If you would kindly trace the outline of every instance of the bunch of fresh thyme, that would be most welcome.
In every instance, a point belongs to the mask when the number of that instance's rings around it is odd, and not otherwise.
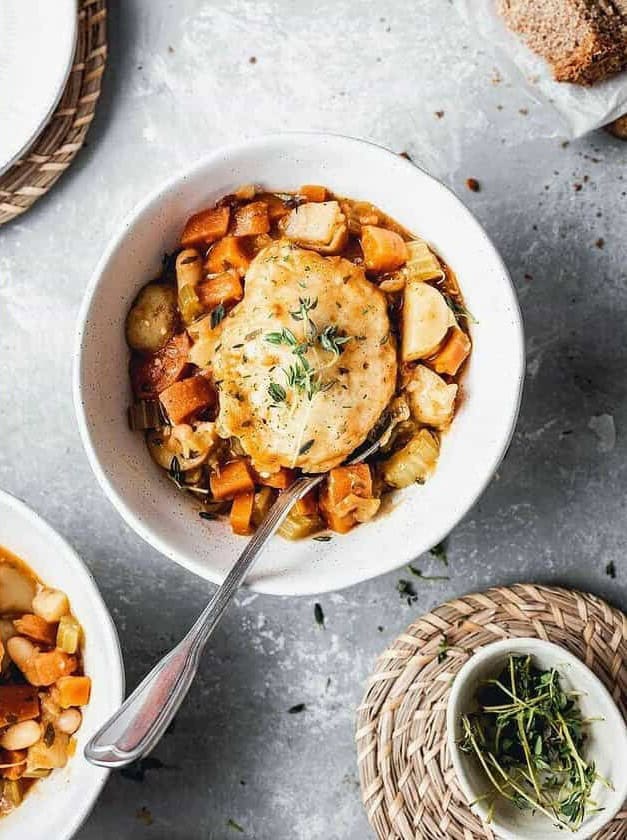
[[[594,763],[584,760],[582,753],[586,738],[584,727],[589,721],[583,719],[575,698],[562,689],[556,668],[544,672],[534,666],[530,656],[512,656],[499,676],[486,682],[477,694],[478,712],[461,717],[463,736],[459,746],[462,751],[475,755],[495,790],[480,798],[490,800],[490,816],[494,809],[495,795],[500,795],[520,809],[541,812],[559,826],[577,830],[588,813],[598,809],[591,797],[591,789],[596,780],[609,784],[596,773]]]
[[[323,384],[319,371],[312,367],[306,356],[307,352],[318,343],[321,348],[338,356],[342,353],[343,345],[350,341],[352,337],[340,335],[336,325],[327,325],[320,333],[309,313],[317,308],[318,298],[313,299],[300,297],[298,309],[290,313],[293,320],[303,322],[304,340],[300,343],[290,328],[284,327],[279,331],[267,333],[264,339],[269,343],[276,345],[284,344],[290,347],[295,358],[293,363],[283,370],[286,380],[286,385],[305,395],[311,401],[317,393],[325,392],[336,383],[334,379]],[[286,400],[287,393],[284,387],[278,383],[270,382],[267,392],[275,405]]]

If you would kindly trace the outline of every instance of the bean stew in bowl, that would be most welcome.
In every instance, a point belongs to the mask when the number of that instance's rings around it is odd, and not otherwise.
[[[113,623],[91,575],[76,553],[43,519],[16,498],[0,490],[0,833],[8,838],[69,840],[94,805],[108,772],[87,762],[82,751],[88,738],[119,705],[123,696],[123,671],[118,640]]]
[[[323,185],[306,185],[293,192],[277,192],[250,185],[241,188],[186,220],[178,249],[164,257],[162,274],[139,291],[126,319],[126,336],[131,351],[130,374],[135,401],[130,409],[131,428],[144,432],[151,456],[177,487],[195,498],[201,518],[227,517],[235,534],[252,534],[279,494],[301,473],[328,473],[321,487],[296,503],[279,532],[290,540],[313,536],[327,529],[342,534],[377,515],[385,495],[413,484],[424,484],[436,468],[442,434],[449,428],[461,397],[460,379],[472,346],[469,331],[470,318],[454,273],[424,239],[409,232],[372,203],[336,196]],[[365,463],[342,467],[343,461],[379,427],[382,417],[391,429],[378,453]]]
[[[44,586],[22,560],[0,546],[0,815],[6,815],[20,805],[25,795],[36,781],[65,766],[75,751],[76,742],[73,737],[82,723],[81,708],[89,702],[91,679],[82,673],[81,626],[72,614],[68,598],[64,592]]]

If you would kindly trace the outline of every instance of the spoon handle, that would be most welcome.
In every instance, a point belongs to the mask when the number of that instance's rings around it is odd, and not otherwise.
[[[284,520],[293,504],[323,479],[323,474],[299,479],[280,495],[215,594],[187,634],[172,651],[162,658],[116,712],[89,741],[85,748],[85,756],[91,763],[110,768],[118,768],[128,764],[151,751],[161,738],[174,717],[189,689],[195,675],[203,648],[250,569],[272,536]]]

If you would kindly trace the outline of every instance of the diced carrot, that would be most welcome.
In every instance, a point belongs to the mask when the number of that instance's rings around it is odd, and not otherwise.
[[[236,459],[218,467],[210,476],[210,485],[213,497],[218,500],[232,499],[239,494],[254,491],[255,485],[248,462],[244,459]]]
[[[347,533],[357,524],[355,519],[352,515],[340,516],[335,512],[326,508],[321,503],[321,509],[323,516],[328,528],[338,533]]]
[[[24,665],[22,669],[25,677],[31,685],[42,686],[48,686],[55,682],[61,677],[71,674],[76,670],[78,664],[76,657],[65,653],[59,649],[55,649],[49,652],[39,652],[32,656]]]
[[[65,676],[60,678],[56,682],[56,689],[55,696],[59,705],[63,708],[86,705],[89,701],[91,686],[91,679],[87,676]]]
[[[308,202],[325,202],[327,195],[327,191],[325,187],[320,185],[302,185],[298,191],[298,195],[303,196]]]
[[[361,243],[366,269],[373,271],[392,271],[403,265],[408,260],[408,252],[406,244],[399,234],[387,229],[371,225],[362,226]]]
[[[13,621],[15,627],[19,634],[26,636],[34,641],[42,643],[49,646],[54,646],[56,642],[57,627],[56,624],[49,623],[39,616],[32,614],[24,614],[22,617]]]
[[[226,236],[219,240],[212,246],[204,266],[206,272],[216,274],[226,271],[230,268],[238,269],[245,272],[249,265],[250,261],[243,249],[241,241],[236,236]]]
[[[227,304],[236,302],[242,299],[243,295],[243,287],[239,276],[237,272],[233,270],[229,270],[209,280],[203,281],[197,286],[196,291],[201,303],[205,309],[212,309],[216,307],[220,304]]]
[[[226,206],[206,209],[190,217],[187,221],[181,237],[181,245],[186,248],[198,245],[211,243],[226,235],[228,229],[230,217],[230,209]]]
[[[0,751],[0,774],[4,779],[17,780],[24,774],[26,768],[27,750],[8,750],[4,749]]]
[[[36,718],[40,711],[37,691],[33,686],[21,684],[0,685],[0,727],[4,727],[13,723]]]
[[[269,232],[270,224],[267,204],[263,201],[255,201],[237,208],[235,214],[232,235],[237,237],[244,236],[256,235]]]
[[[369,466],[363,463],[350,466],[343,466],[332,469],[327,477],[325,489],[326,497],[331,508],[336,508],[348,495],[353,494],[365,498],[372,498],[372,480]]]
[[[197,375],[172,384],[160,394],[160,399],[170,421],[174,426],[188,419],[194,414],[203,409],[215,405],[216,399],[215,390],[207,378],[201,375]]]
[[[372,480],[369,466],[365,464],[357,464],[357,465],[338,467],[331,470],[320,494],[320,508],[329,528],[340,533],[347,533],[358,521],[352,513],[341,515],[338,508],[349,495],[365,498],[372,498]]]
[[[442,373],[451,375],[455,375],[470,353],[471,347],[471,342],[467,335],[459,327],[455,326],[452,330],[450,336],[446,341],[443,347],[433,361],[432,366],[437,373]]]
[[[242,535],[248,535],[252,533],[252,518],[254,503],[254,489],[235,496],[232,503],[229,519],[232,530],[235,534]]]
[[[291,209],[280,197],[272,193],[264,194],[263,198],[268,208],[268,213],[270,221],[272,222],[284,217],[290,213]]]
[[[300,516],[313,516],[319,513],[316,489],[310,491],[303,497],[296,502],[293,507],[293,511]]]
[[[278,472],[270,474],[269,476],[262,476],[256,473],[255,474],[256,482],[262,485],[282,490],[287,488],[292,484],[296,477],[295,471],[287,468],[281,467]]]

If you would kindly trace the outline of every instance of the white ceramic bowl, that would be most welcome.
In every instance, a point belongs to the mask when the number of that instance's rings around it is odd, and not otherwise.
[[[18,809],[0,821],[0,832],[3,838],[27,838],[31,840],[67,840],[76,832],[92,808],[107,778],[108,771],[89,764],[83,756],[83,749],[89,738],[120,705],[124,692],[124,674],[120,648],[115,628],[93,578],[74,550],[41,518],[15,497],[0,491],[0,544],[26,562],[44,583],[61,589],[68,595],[72,610],[83,627],[85,640],[83,653],[85,673],[92,678],[92,691],[89,704],[83,708],[83,723],[77,734],[77,751],[65,767],[38,781]]]
[[[576,657],[558,645],[534,638],[521,638],[492,643],[473,655],[463,666],[455,678],[447,706],[447,737],[448,747],[460,787],[470,803],[490,789],[482,769],[473,757],[461,751],[458,746],[461,735],[460,715],[476,709],[475,696],[481,682],[498,675],[510,654],[532,654],[535,664],[544,669],[556,667],[560,674],[560,682],[565,689],[582,693],[578,700],[584,718],[603,717],[589,726],[585,755],[594,761],[599,774],[613,783],[614,791],[597,782],[593,789],[593,796],[603,810],[588,817],[576,833],[556,828],[546,816],[519,810],[499,798],[490,827],[502,840],[551,840],[555,838],[581,840],[591,837],[613,819],[627,798],[627,728],[620,712],[609,693],[597,677]],[[486,820],[488,808],[486,802],[477,802],[471,808],[481,819]]]
[[[490,480],[508,446],[517,416],[524,370],[524,348],[520,311],[506,267],[483,230],[455,194],[404,158],[365,141],[325,134],[293,133],[261,138],[220,149],[168,182],[135,209],[108,246],[89,285],[79,319],[74,376],[74,399],[81,436],[92,466],[105,492],[126,521],[149,543],[170,558],[211,581],[220,582],[244,546],[244,538],[232,535],[227,524],[200,520],[191,501],[176,490],[163,472],[152,463],[141,435],[128,430],[125,411],[131,398],[127,372],[128,352],[124,336],[124,318],[138,290],[158,273],[163,252],[175,248],[186,217],[244,183],[257,183],[275,189],[295,189],[303,183],[322,183],[341,195],[371,201],[413,231],[427,238],[456,272],[468,306],[478,322],[472,329],[473,350],[464,381],[465,398],[449,433],[445,435],[437,470],[427,484],[403,490],[392,510],[346,535],[325,543],[308,540],[292,543],[277,537],[250,575],[247,584],[258,591],[279,594],[303,594],[337,589],[399,567],[440,541],[467,512]]]

